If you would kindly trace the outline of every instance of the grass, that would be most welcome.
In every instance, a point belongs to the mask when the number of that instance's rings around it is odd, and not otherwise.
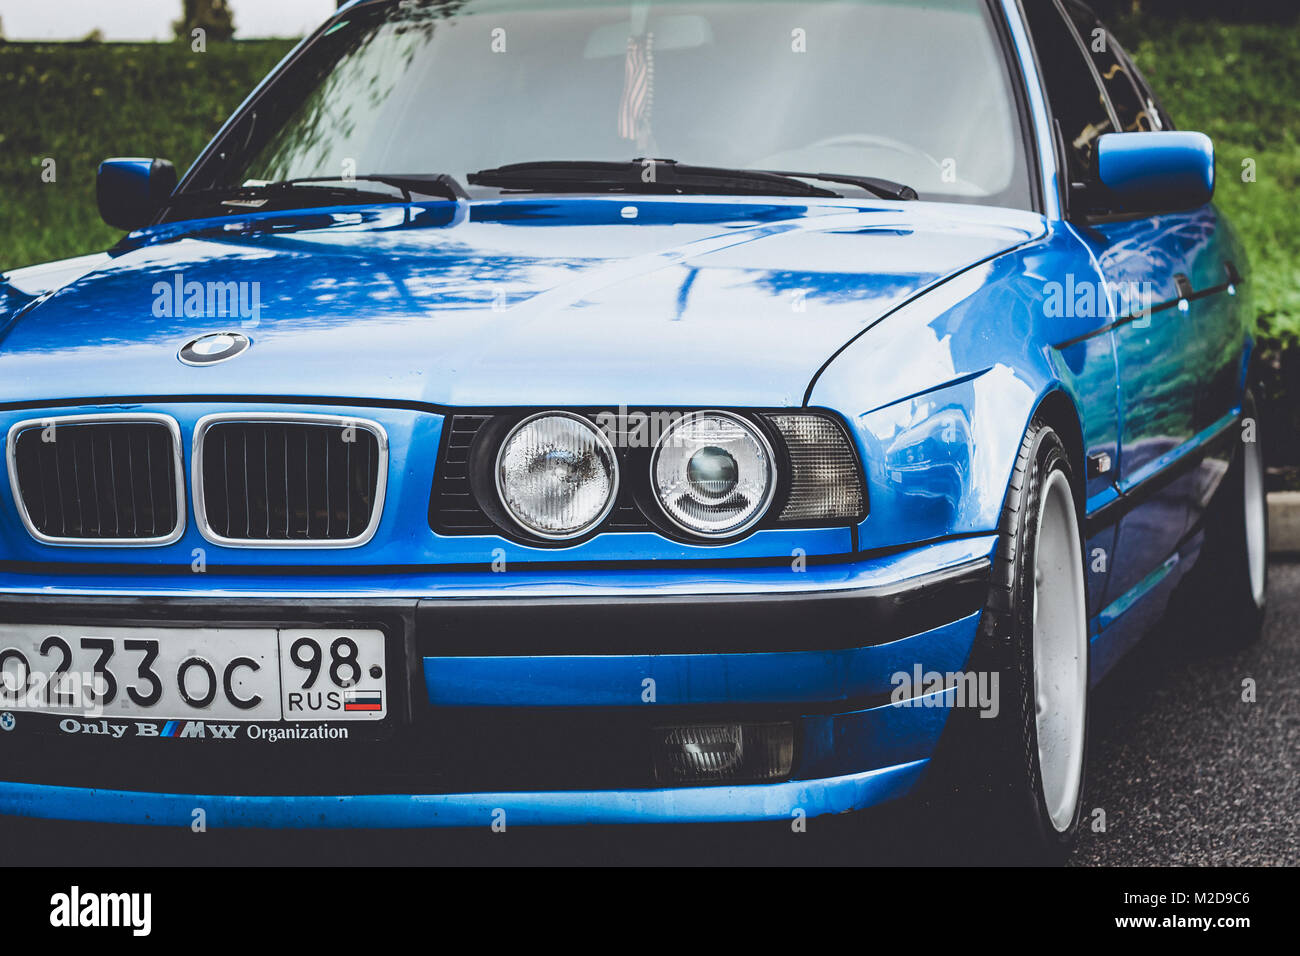
[[[170,158],[181,173],[250,90],[293,46],[287,41],[211,44],[206,53],[193,53],[188,44],[0,44],[0,270],[103,250],[122,235],[100,221],[95,201],[95,175],[99,162],[110,156],[158,156]],[[54,159],[54,182],[42,181],[45,159]]]
[[[1245,239],[1254,271],[1254,297],[1265,339],[1290,344],[1300,338],[1300,234],[1295,219],[1297,188],[1300,184],[1300,30],[1295,25],[1249,24],[1156,20],[1121,21],[1114,30],[1122,41],[1133,36],[1128,48],[1180,128],[1200,130],[1210,135],[1216,144],[1217,166],[1216,202]],[[1254,182],[1243,181],[1244,162],[1254,161]]]

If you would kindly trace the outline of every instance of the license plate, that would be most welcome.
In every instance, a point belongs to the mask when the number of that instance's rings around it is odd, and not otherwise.
[[[0,706],[41,713],[114,717],[203,718],[233,721],[378,721],[386,718],[388,701],[384,636],[379,630],[288,628],[167,628],[0,624]]]

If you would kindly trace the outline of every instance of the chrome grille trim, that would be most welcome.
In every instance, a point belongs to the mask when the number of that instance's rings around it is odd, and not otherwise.
[[[349,416],[328,414],[265,412],[228,412],[204,416],[196,423],[192,442],[191,465],[191,483],[196,525],[204,539],[213,544],[234,548],[285,549],[315,548],[343,549],[363,546],[374,537],[381,519],[386,495],[389,447],[386,431],[378,422]],[[250,538],[228,537],[210,526],[204,475],[204,459],[205,439],[214,425],[242,423],[252,425],[324,425],[342,428],[352,427],[374,436],[377,449],[377,459],[371,511],[367,525],[360,533],[348,538]],[[328,499],[328,472],[326,478],[326,495]],[[245,456],[244,467],[246,471],[248,462]]]
[[[174,543],[183,536],[186,526],[186,495],[182,446],[179,424],[171,416],[153,413],[93,413],[67,416],[48,416],[20,421],[11,426],[6,437],[6,462],[11,494],[23,525],[31,537],[42,544],[70,547],[126,548],[159,547]],[[17,457],[17,439],[24,431],[34,428],[58,427],[62,425],[89,425],[154,424],[165,427],[169,436],[174,487],[174,526],[168,534],[148,537],[84,537],[47,534],[41,531],[33,520],[19,481]],[[97,476],[92,474],[92,487],[97,489]],[[79,496],[80,486],[73,493]],[[110,470],[110,479],[116,478]]]

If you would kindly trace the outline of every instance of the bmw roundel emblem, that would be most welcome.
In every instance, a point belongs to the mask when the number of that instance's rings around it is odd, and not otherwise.
[[[229,360],[241,354],[248,349],[251,343],[249,337],[237,332],[215,332],[200,336],[186,343],[178,352],[178,357],[183,363],[194,366],[209,365]]]

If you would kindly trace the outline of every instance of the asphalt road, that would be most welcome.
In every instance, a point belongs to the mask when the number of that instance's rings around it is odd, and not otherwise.
[[[1087,826],[1069,863],[1075,866],[1300,864],[1300,563],[1275,563],[1271,569],[1271,601],[1262,641],[1241,651],[1223,652],[1188,642],[1176,627],[1166,625],[1125,660],[1093,701]],[[928,810],[901,803],[852,818],[809,821],[806,833],[792,833],[790,826],[660,827],[509,830],[505,833],[444,831],[375,833],[212,831],[205,834],[22,821],[8,859],[67,864],[289,865],[394,864],[891,864],[966,863]],[[1242,701],[1242,681],[1254,680],[1257,700]],[[1098,808],[1105,812],[1105,832],[1092,828]]]
[[[1229,654],[1180,643],[1174,628],[1166,627],[1139,646],[1104,685],[1094,703],[1088,807],[1106,810],[1106,832],[1084,831],[1072,860],[1073,865],[1300,865],[1300,564],[1274,562],[1270,569],[1270,603],[1263,638],[1254,646]],[[1255,681],[1256,702],[1243,702],[1243,683],[1247,678]]]

